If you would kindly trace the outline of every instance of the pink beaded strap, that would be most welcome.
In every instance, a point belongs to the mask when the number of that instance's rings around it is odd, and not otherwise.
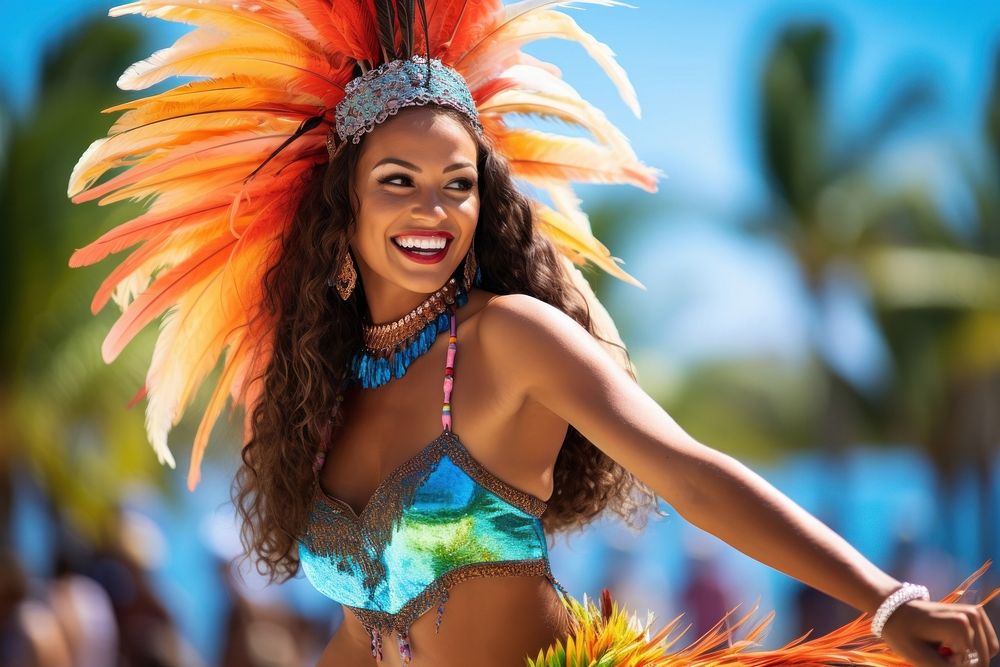
[[[444,397],[442,412],[442,426],[444,431],[450,432],[452,428],[452,424],[451,405],[450,401],[454,382],[454,365],[457,348],[457,328],[455,311],[453,307],[449,312],[450,326],[450,333],[445,372],[445,376],[443,385]]]

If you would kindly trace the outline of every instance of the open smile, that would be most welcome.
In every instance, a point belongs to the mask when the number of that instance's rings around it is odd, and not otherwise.
[[[443,260],[453,239],[450,234],[438,232],[432,234],[422,233],[406,233],[392,238],[394,245],[406,258],[417,263],[426,264],[434,264]]]

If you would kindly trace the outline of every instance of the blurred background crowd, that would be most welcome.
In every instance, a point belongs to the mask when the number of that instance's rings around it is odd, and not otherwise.
[[[631,118],[597,69],[568,45],[541,45],[535,52],[560,64],[567,78],[624,128],[642,159],[668,174],[655,196],[612,187],[582,189],[596,234],[647,288],[644,292],[591,271],[588,276],[622,329],[645,389],[696,438],[744,461],[899,579],[925,583],[938,598],[1000,550],[1000,7],[987,1],[800,2],[643,0],[637,9],[592,8],[573,17],[617,51],[643,102],[643,119]],[[0,217],[0,633],[0,666],[277,666],[311,664],[340,621],[340,610],[300,579],[268,587],[247,563],[238,564],[239,542],[228,491],[240,448],[239,417],[215,429],[201,487],[189,494],[181,472],[159,467],[144,438],[142,403],[128,404],[142,385],[154,332],[148,330],[110,367],[100,360],[100,344],[114,319],[113,307],[92,316],[89,301],[112,263],[70,271],[70,252],[136,213],[140,204],[74,206],[65,199],[67,179],[77,158],[113,121],[98,111],[129,98],[113,84],[124,68],[180,36],[178,28],[153,21],[108,19],[102,2],[63,0],[41,6],[17,2],[0,29]],[[764,645],[779,646],[809,629],[825,632],[853,617],[853,610],[744,557],[665,508],[667,518],[652,518],[640,534],[607,519],[554,543],[553,570],[574,596],[607,588],[641,613],[653,609],[661,623],[684,613],[692,640],[735,606],[778,612]],[[181,470],[194,425],[185,419],[171,435]],[[1000,583],[995,567],[965,597],[971,602]]]

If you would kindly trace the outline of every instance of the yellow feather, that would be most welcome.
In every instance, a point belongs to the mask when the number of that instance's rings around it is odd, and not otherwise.
[[[162,104],[175,103],[182,104],[191,99],[203,101],[209,108],[220,108],[225,105],[245,107],[255,103],[269,106],[282,105],[308,104],[319,105],[323,100],[303,94],[301,90],[279,79],[267,79],[263,77],[233,74],[228,76],[207,80],[192,81],[160,93],[127,101],[103,110],[103,114],[121,111],[138,111],[156,116],[155,111]],[[225,100],[215,104],[215,97]]]
[[[244,372],[243,368],[250,363],[248,352],[248,336],[245,330],[240,330],[230,342],[223,369],[216,386],[209,400],[195,436],[189,468],[187,482],[189,490],[194,490],[200,480],[200,467],[212,429],[225,405],[227,398],[231,398],[234,404],[238,401],[238,391],[236,386]]]
[[[147,290],[158,273],[175,266],[193,254],[202,242],[199,238],[188,240],[179,234],[163,236],[148,243],[132,254],[107,277],[97,291],[91,305],[91,310],[96,314],[105,306],[109,298],[113,300],[123,312],[130,304]]]
[[[594,238],[594,243],[599,242],[593,236],[589,218],[582,208],[582,202],[569,184],[558,182],[551,182],[543,185],[556,210],[577,226],[580,232],[590,238]],[[600,248],[604,248],[602,243]]]
[[[608,273],[628,283],[644,289],[642,284],[615,264],[617,258],[611,257],[609,250],[592,236],[581,234],[567,218],[559,213],[539,204],[536,210],[537,219],[542,229],[566,257],[575,263],[581,263],[586,259]]]
[[[87,246],[74,252],[70,259],[70,266],[74,268],[93,264],[112,254],[122,251],[138,243],[161,237],[166,233],[187,227],[194,227],[204,224],[211,216],[221,214],[230,204],[223,198],[209,196],[202,201],[184,201],[179,205],[169,205],[159,200],[144,214],[109,231]]]
[[[160,339],[172,335],[175,341],[184,341],[182,357],[165,355],[161,364],[155,356],[150,369],[148,385],[158,387],[158,395],[151,392],[148,412],[158,418],[150,435],[166,440],[167,433],[193,399],[196,391],[225,349],[229,348],[220,378],[196,434],[189,474],[191,489],[197,481],[199,465],[213,424],[224,406],[246,349],[242,343],[247,333],[249,314],[245,307],[246,302],[258,300],[257,288],[267,268],[267,245],[275,240],[265,231],[252,239],[243,238],[230,254],[229,260],[203,284],[203,288],[189,290],[193,298],[178,303],[172,322],[174,331],[164,330]]]
[[[147,377],[148,395],[147,430],[155,450],[170,463],[167,433],[178,421],[199,387],[227,346],[235,352],[227,359],[228,371],[223,371],[219,387],[231,387],[240,353],[239,339],[247,334],[248,320],[252,315],[245,307],[247,302],[259,302],[259,286],[268,267],[269,246],[275,241],[275,230],[262,227],[253,235],[247,234],[227,250],[228,256],[208,273],[185,285],[183,290],[173,290],[180,296],[170,305],[171,311],[164,321]],[[200,428],[189,474],[190,483],[197,482],[197,469],[210,429],[224,401],[218,390]],[[139,329],[143,324],[132,324],[129,329]]]

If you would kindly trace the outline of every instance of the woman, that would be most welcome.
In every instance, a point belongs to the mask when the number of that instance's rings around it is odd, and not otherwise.
[[[246,546],[275,580],[303,570],[317,588],[345,606],[345,619],[321,658],[320,665],[514,665],[556,643],[604,632],[618,617],[611,608],[584,610],[564,596],[548,565],[545,534],[582,525],[607,508],[634,519],[660,495],[688,520],[769,565],[876,616],[870,629],[903,658],[916,665],[981,664],[998,651],[996,633],[980,607],[928,601],[926,589],[896,581],[738,462],[690,438],[639,386],[599,340],[615,344],[600,309],[558,250],[615,266],[581,229],[565,181],[587,177],[649,186],[653,178],[607,121],[516,47],[556,27],[605,56],[558,14],[531,0],[506,9],[497,2],[283,3],[163,6],[151,0],[125,8],[196,22],[216,28],[129,72],[122,80],[141,86],[199,63],[216,78],[134,103],[109,140],[88,150],[70,183],[78,197],[159,195],[148,213],[74,256],[82,264],[143,238],[146,242],[107,283],[128,306],[104,348],[109,357],[161,309],[175,303],[149,373],[151,440],[166,461],[165,430],[219,351],[229,355],[197,442],[192,471],[227,394],[248,404],[247,441],[234,489]],[[579,157],[606,157],[611,164],[551,160],[552,150],[525,150],[501,120],[504,108],[559,116],[584,126],[612,152],[579,151]],[[754,658],[756,664],[894,662],[858,623],[814,653],[789,649]],[[534,205],[515,189],[508,163],[549,188],[556,212]],[[610,664],[654,663],[664,649],[634,633],[623,641],[633,655]],[[230,114],[200,135],[151,125],[190,123],[192,96],[208,116]],[[279,112],[246,96],[248,71],[284,106]],[[315,75],[282,87],[274,71],[308,66]],[[248,163],[244,143],[261,142],[250,178],[233,180]],[[103,184],[92,184],[106,168],[126,165],[128,155],[139,164]],[[316,143],[325,133],[328,158],[316,159]],[[548,156],[549,169],[532,173],[530,164]],[[460,70],[419,54],[442,55]],[[680,665],[713,658],[704,650]],[[298,116],[296,132],[279,131]],[[173,354],[183,339],[189,356]],[[201,143],[229,132],[224,143]],[[233,62],[253,60],[245,73]]]

